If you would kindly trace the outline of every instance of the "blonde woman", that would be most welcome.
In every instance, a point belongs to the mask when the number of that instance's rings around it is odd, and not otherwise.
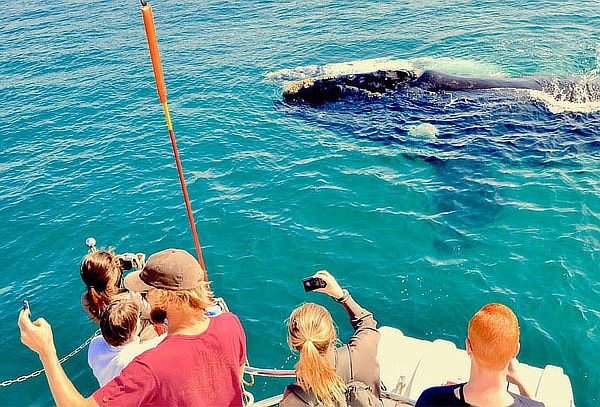
[[[319,271],[313,276],[323,280],[327,285],[315,291],[326,293],[345,308],[355,331],[348,344],[340,347],[334,346],[339,342],[331,315],[324,307],[313,303],[307,303],[295,309],[290,316],[288,326],[288,341],[292,349],[300,353],[299,360],[295,367],[297,382],[287,387],[280,405],[282,407],[298,407],[322,405],[330,407],[348,405],[346,398],[347,383],[351,380],[365,384],[374,397],[376,403],[380,406],[380,386],[379,367],[376,357],[378,343],[380,335],[376,327],[376,322],[371,313],[358,305],[346,290],[341,287],[333,276],[328,271]],[[352,372],[348,378],[348,370]]]

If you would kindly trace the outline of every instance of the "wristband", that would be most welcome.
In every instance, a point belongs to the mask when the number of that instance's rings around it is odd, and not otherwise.
[[[343,294],[342,296],[338,298],[334,298],[334,301],[341,303],[347,300],[350,295],[347,289],[343,289]]]

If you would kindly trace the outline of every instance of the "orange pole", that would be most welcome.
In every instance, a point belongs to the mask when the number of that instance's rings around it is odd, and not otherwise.
[[[151,6],[144,1],[143,0],[141,9],[151,58],[158,94],[161,105],[167,102],[166,92],[166,88],[163,75],[162,63],[161,63],[155,28]]]
[[[156,85],[160,102],[162,104],[174,154],[183,195],[190,225],[195,244],[196,252],[199,263],[204,271],[204,280],[208,281],[207,275],[200,244],[196,229],[191,206],[184,177],[181,163],[168,107],[165,85],[156,34],[151,6],[145,0],[141,0],[142,5],[141,9],[153,68]]]

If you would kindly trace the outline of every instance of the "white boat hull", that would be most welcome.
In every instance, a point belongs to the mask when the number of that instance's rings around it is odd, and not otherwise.
[[[436,386],[465,382],[469,379],[470,367],[470,359],[465,351],[457,348],[454,343],[444,340],[427,341],[405,336],[401,331],[395,328],[380,326],[381,338],[378,350],[378,359],[380,366],[381,381],[387,390],[410,400],[414,403],[425,389]],[[543,369],[520,363],[521,378],[525,386],[534,398],[543,402],[548,407],[574,407],[574,401],[570,379],[559,366],[548,365]],[[518,388],[512,384],[508,390],[518,394]]]

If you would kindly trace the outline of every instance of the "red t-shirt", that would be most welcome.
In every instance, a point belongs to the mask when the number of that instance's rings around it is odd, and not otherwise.
[[[149,350],[136,357],[119,375],[93,394],[94,399],[101,407],[126,407],[133,406],[156,407],[211,407],[242,406],[242,398],[239,371],[246,359],[246,341],[243,329],[237,316],[228,312],[212,318],[206,331],[198,335],[169,335],[155,348]]]

